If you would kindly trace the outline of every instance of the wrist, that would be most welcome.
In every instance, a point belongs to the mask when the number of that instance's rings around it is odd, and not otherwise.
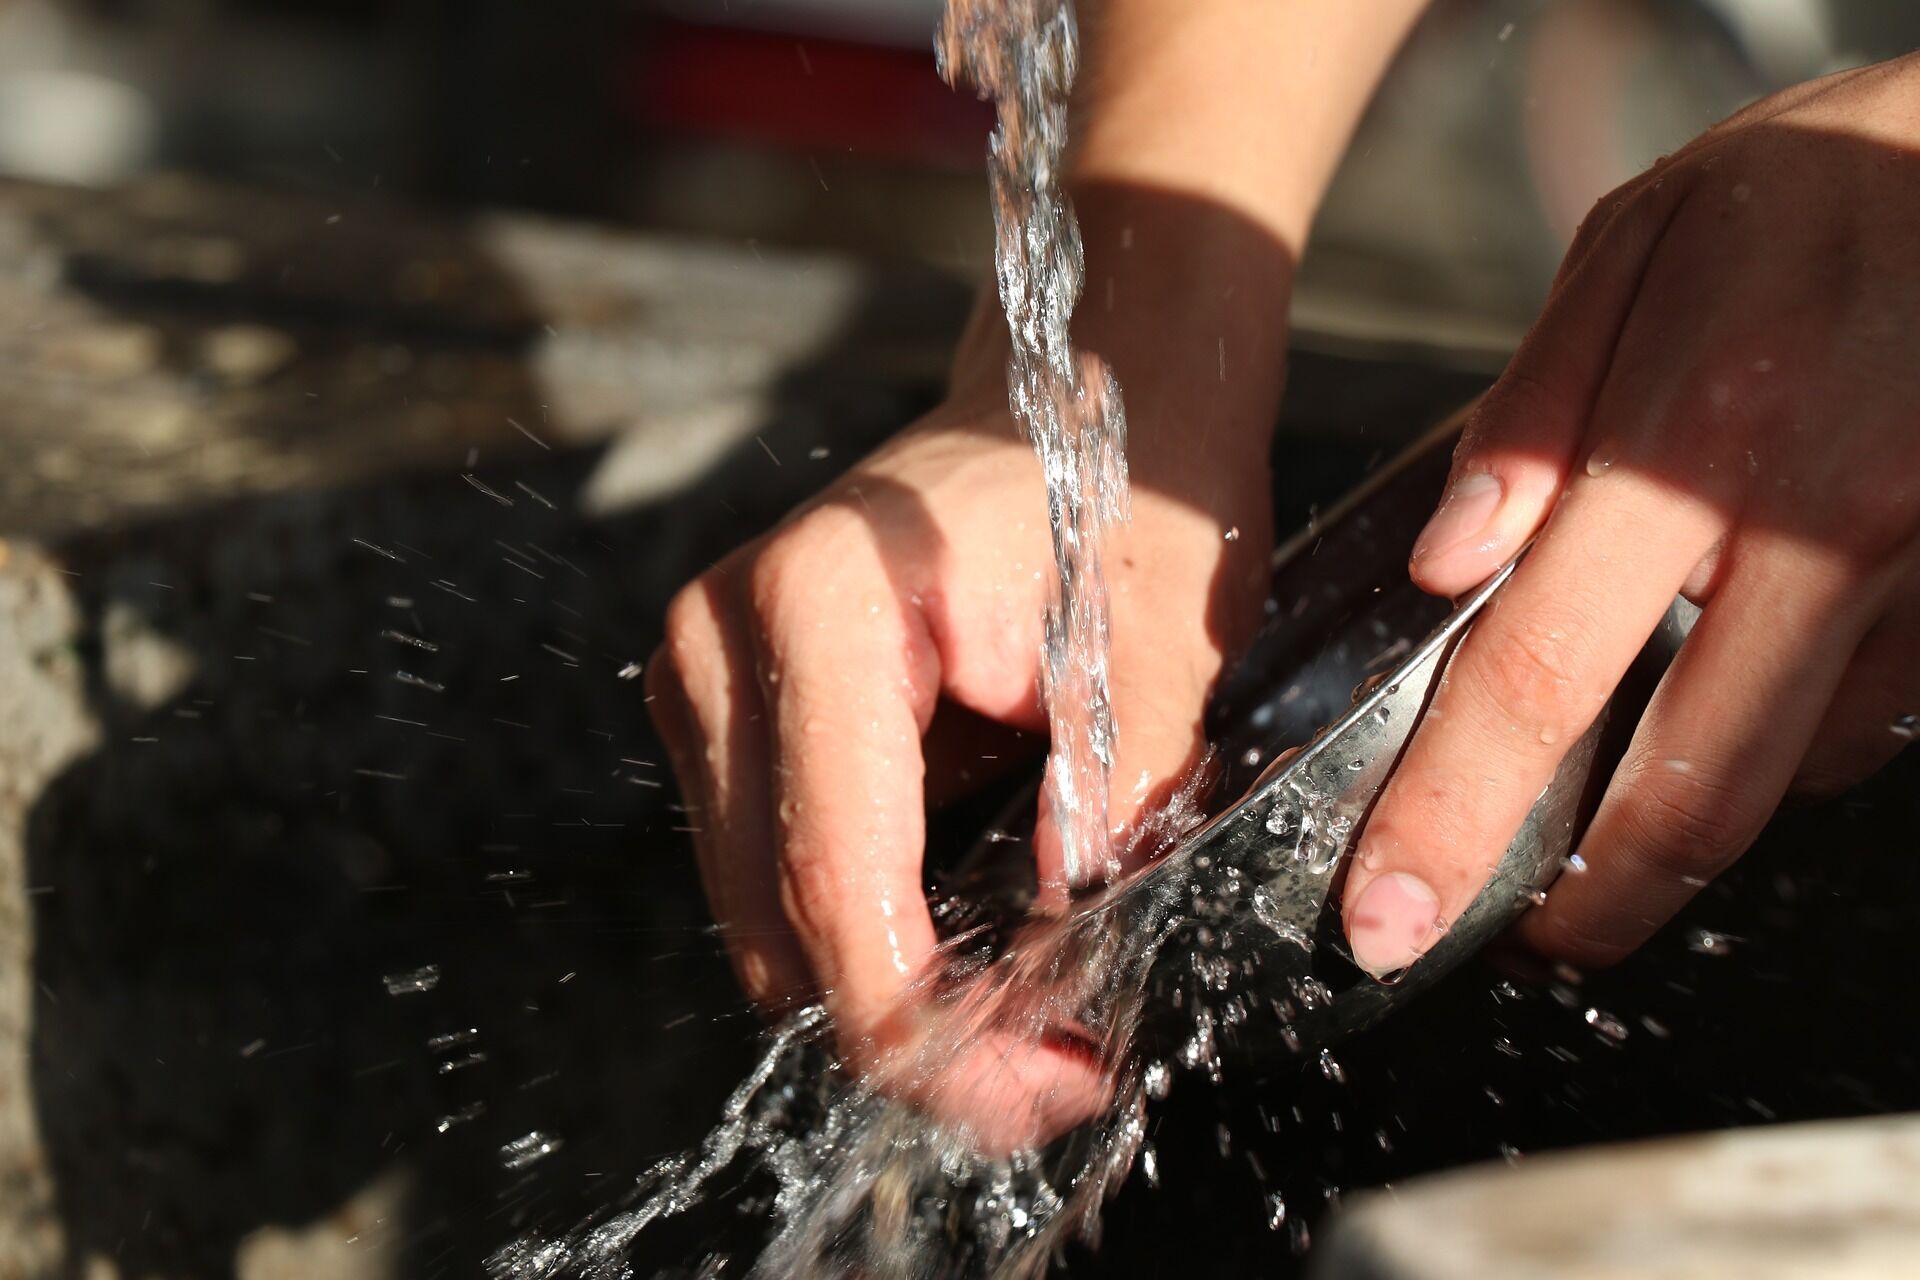
[[[1181,194],[1116,184],[1087,183],[1072,192],[1085,253],[1086,275],[1072,324],[1075,346],[1106,361],[1122,385],[1135,457],[1187,450],[1195,439],[1265,458],[1282,392],[1294,262],[1284,245],[1235,212]],[[947,401],[975,414],[1000,411],[1006,404],[1006,369],[1010,339],[997,291],[989,281],[980,293],[954,359]]]
[[[1128,409],[1130,438],[1139,456],[1190,451],[1199,440],[1238,457],[1250,453],[1265,459],[1283,390],[1294,260],[1291,250],[1263,227],[1231,208],[1180,192],[1130,184],[1082,182],[1073,191],[1085,254],[1085,285],[1073,322],[1075,345],[1108,361],[1120,382]]]

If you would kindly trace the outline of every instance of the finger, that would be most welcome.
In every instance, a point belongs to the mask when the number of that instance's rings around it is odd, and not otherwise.
[[[1743,534],[1731,552],[1726,582],[1694,627],[1639,725],[1581,847],[1587,871],[1562,877],[1522,926],[1524,938],[1547,953],[1582,964],[1611,964],[1639,945],[1699,889],[1746,850],[1778,805],[1871,617],[1857,579],[1834,554],[1756,531]]]
[[[761,553],[752,572],[752,609],[763,636],[760,682],[771,724],[774,830],[784,908],[849,1043],[875,1034],[905,988],[923,969],[936,941],[921,882],[925,827],[921,739],[937,704],[941,668],[924,622],[899,598],[871,526],[854,509],[828,506],[811,515],[808,530]]]
[[[1105,826],[1075,885],[1070,886],[1051,785],[1043,795],[1033,844],[1044,903],[1059,903],[1070,889],[1138,868],[1159,851],[1167,802],[1192,780],[1206,753],[1205,712],[1210,694],[1230,652],[1236,651],[1258,625],[1257,602],[1264,600],[1267,571],[1261,532],[1227,542],[1218,521],[1202,511],[1161,509],[1148,521],[1112,531],[1109,557],[1131,571],[1113,579],[1109,695],[1115,729]],[[1136,497],[1136,521],[1161,498],[1144,492]],[[1139,581],[1156,584],[1151,597],[1134,592]],[[1193,572],[1194,564],[1213,564],[1212,572]],[[1050,773],[1061,764],[1057,751],[1048,766]]]
[[[1618,210],[1596,211],[1578,237],[1543,312],[1503,375],[1469,415],[1442,500],[1414,546],[1410,567],[1417,584],[1436,594],[1459,595],[1488,577],[1538,530],[1560,493],[1602,387],[1653,251],[1679,204],[1684,184],[1678,179],[1633,187]]]
[[[1059,905],[1072,889],[1100,883],[1137,867],[1154,851],[1131,837],[1142,818],[1156,810],[1202,760],[1206,747],[1202,719],[1208,684],[1195,684],[1198,673],[1190,669],[1178,672],[1145,669],[1129,664],[1118,665],[1111,678],[1116,737],[1105,822],[1089,822],[1083,834],[1091,849],[1081,851],[1082,865],[1076,874],[1067,867],[1053,775],[1064,763],[1058,752],[1048,759],[1048,784],[1040,799],[1033,845],[1043,903]],[[1076,794],[1086,803],[1085,775]]]
[[[1860,643],[1795,776],[1792,791],[1815,798],[1836,795],[1878,772],[1920,735],[1920,674],[1912,658],[1920,644],[1920,583],[1910,581]]]
[[[781,910],[769,815],[769,757],[766,727],[747,634],[741,623],[734,570],[722,567],[683,590],[669,607],[663,653],[647,669],[650,705],[691,811],[687,815],[706,892],[738,979],[750,999],[771,1008],[802,995],[809,986],[809,968]]]
[[[1114,1066],[1089,1039],[1057,1030],[1073,1016],[1059,996],[988,983],[968,991],[957,1004],[940,1006],[935,1018],[908,1047],[894,1051],[869,1070],[869,1078],[892,1094],[915,1101],[940,1120],[965,1129],[974,1147],[993,1156],[1039,1145],[1105,1110],[1114,1093]],[[1011,1018],[995,1006],[1010,1002],[1022,1007]]]
[[[1393,974],[1415,961],[1480,890],[1571,744],[1587,730],[1698,559],[1719,535],[1724,522],[1704,500],[1676,493],[1643,473],[1616,471],[1575,484],[1539,540],[1461,643],[1405,755],[1368,821],[1342,898],[1355,962],[1378,977]]]

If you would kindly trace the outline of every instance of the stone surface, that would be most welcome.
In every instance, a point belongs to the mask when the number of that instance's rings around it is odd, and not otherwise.
[[[113,195],[0,184],[0,723],[0,1277],[234,1276],[244,1280],[476,1274],[482,1255],[539,1214],[575,1217],[599,1201],[591,1188],[696,1138],[753,1030],[705,928],[691,867],[675,836],[661,866],[634,859],[678,823],[636,683],[617,673],[650,653],[668,593],[931,402],[967,299],[953,284],[838,257],[758,253],[503,218],[454,221],[159,179]],[[531,1175],[503,1170],[497,1149],[538,1126],[571,1140]],[[431,962],[445,975],[433,992],[390,998],[383,978]]]
[[[35,1007],[48,999],[34,981],[32,899],[46,889],[28,874],[23,838],[27,813],[50,781],[97,740],[97,727],[85,711],[84,668],[75,648],[80,620],[66,580],[54,563],[30,547],[0,539],[0,1276],[55,1275],[63,1258],[55,1195],[31,1090],[27,1054]]]
[[[1660,1280],[1666,1277],[1722,1275],[1757,1280],[1884,1280],[1920,1274],[1920,1117],[1910,1116],[1746,1130],[1583,1151],[1439,1175],[1364,1198],[1345,1217],[1314,1275],[1329,1280]]]

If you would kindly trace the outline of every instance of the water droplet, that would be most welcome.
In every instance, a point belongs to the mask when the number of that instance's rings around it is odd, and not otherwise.
[[[1584,858],[1578,853],[1573,853],[1561,859],[1563,870],[1573,874],[1584,874],[1588,869],[1588,865]]]
[[[642,674],[642,664],[637,661],[629,661],[617,673],[617,678],[624,680],[633,680]]]
[[[1223,1121],[1216,1126],[1216,1145],[1218,1153],[1222,1159],[1230,1158],[1232,1150],[1231,1131]]]
[[[1274,1192],[1266,1195],[1267,1225],[1270,1230],[1279,1231],[1286,1225],[1288,1214],[1287,1206],[1282,1193]]]
[[[435,964],[428,964],[417,969],[385,975],[383,981],[387,994],[395,996],[430,992],[438,986],[441,976],[439,967]]]
[[[1305,951],[1311,951],[1313,946],[1311,937],[1301,925],[1286,917],[1265,886],[1257,885],[1249,896],[1249,906],[1256,919],[1283,940]]]
[[[1615,1043],[1622,1043],[1628,1038],[1629,1030],[1625,1024],[1617,1018],[1596,1007],[1588,1007],[1583,1015],[1584,1021],[1606,1040]]]
[[[1892,723],[1889,728],[1893,734],[1904,741],[1911,741],[1920,736],[1920,713],[1910,713],[1899,716]]]
[[[1225,541],[1230,542],[1235,542],[1239,540],[1241,535],[1240,529],[1235,525],[1226,530],[1223,536]]]
[[[1730,955],[1733,949],[1732,940],[1726,935],[1704,929],[1697,929],[1691,934],[1688,941],[1689,950],[1699,954],[1715,957],[1724,957]]]
[[[1160,1177],[1157,1151],[1151,1141],[1142,1143],[1139,1156],[1139,1166],[1144,1179],[1150,1188],[1158,1189],[1160,1185]]]
[[[498,1156],[501,1166],[508,1170],[518,1170],[533,1165],[559,1149],[563,1144],[563,1140],[538,1129],[505,1143],[498,1150]]]
[[[1335,1059],[1329,1049],[1322,1048],[1318,1058],[1320,1071],[1325,1078],[1336,1084],[1344,1084],[1348,1081],[1344,1066]]]
[[[1157,1101],[1165,1099],[1170,1093],[1173,1075],[1171,1068],[1166,1063],[1157,1060],[1146,1064],[1142,1071],[1142,1088],[1148,1097]]]
[[[422,638],[393,629],[384,629],[380,634],[382,638],[428,652],[438,652],[439,646]]]
[[[1617,444],[1610,442],[1603,442],[1590,453],[1585,465],[1586,474],[1596,478],[1602,476],[1614,465],[1619,452]]]

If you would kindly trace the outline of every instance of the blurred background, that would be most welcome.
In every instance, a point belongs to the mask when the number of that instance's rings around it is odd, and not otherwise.
[[[988,272],[984,106],[937,81],[928,0],[0,0],[0,1277],[230,1277],[258,1280],[476,1275],[493,1247],[611,1203],[653,1159],[698,1139],[750,1056],[754,1031],[708,932],[678,810],[629,665],[651,653],[668,594],[934,401],[973,286]],[[1632,965],[1573,996],[1488,1000],[1490,975],[1476,972],[1353,1054],[1341,1086],[1312,1074],[1176,1096],[1163,1132],[1165,1192],[1130,1186],[1112,1247],[1077,1271],[1125,1276],[1181,1267],[1202,1234],[1222,1276],[1289,1266],[1338,1192],[1464,1162],[1638,1134],[1919,1106],[1913,1034],[1881,1013],[1906,962],[1899,918],[1914,791],[1894,784],[1789,824]],[[1440,0],[1398,63],[1335,184],[1302,275],[1276,503],[1289,528],[1487,383],[1536,310],[1570,230],[1595,196],[1771,88],[1920,45],[1920,6],[1876,0]],[[754,1228],[736,1218],[649,1237],[639,1271],[714,1275]],[[1627,1045],[1599,1045],[1578,1011],[1600,999],[1637,1029]],[[1275,1187],[1297,1207],[1285,1237],[1266,1229]],[[1742,940],[1731,956],[1689,944],[1708,925]]]
[[[937,0],[576,0],[558,8],[500,0],[8,0],[0,6],[0,172],[57,181],[107,185],[157,171],[185,171],[333,196],[372,194],[453,207],[516,207],[723,238],[903,255],[971,279],[985,264],[979,156],[990,111],[945,89],[934,77],[929,46]],[[1494,344],[1527,318],[1569,228],[1593,197],[1734,108],[1775,87],[1910,48],[1920,27],[1914,6],[1863,0],[1440,0],[1377,107],[1324,216],[1303,304],[1311,328],[1397,333],[1431,320],[1437,342]]]

